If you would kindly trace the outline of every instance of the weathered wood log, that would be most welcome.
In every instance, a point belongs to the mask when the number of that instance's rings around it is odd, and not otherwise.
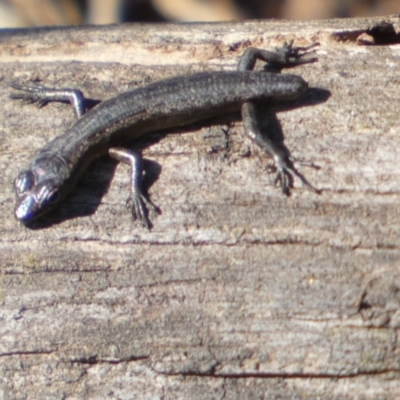
[[[0,188],[1,241],[0,282],[0,399],[98,399],[102,398],[139,399],[292,399],[394,399],[400,397],[400,118],[400,18],[388,17],[382,25],[381,19],[304,22],[273,21],[214,24],[145,25],[14,30],[0,32],[1,115]],[[244,134],[239,116],[225,116],[206,124],[149,135],[132,146],[144,150],[150,198],[162,209],[162,215],[152,217],[154,227],[150,232],[134,224],[124,206],[128,191],[128,169],[105,158],[89,168],[71,195],[35,229],[24,228],[13,218],[13,181],[33,153],[75,120],[70,105],[52,103],[41,109],[9,99],[11,81],[36,81],[53,87],[79,87],[90,99],[101,100],[157,79],[202,70],[234,69],[238,57],[247,46],[271,48],[291,39],[299,46],[319,41],[318,63],[300,66],[291,71],[304,77],[312,87],[302,98],[290,105],[263,109],[266,128],[283,135],[299,170],[321,191],[320,196],[308,191],[295,179],[292,196],[286,199],[274,185],[269,160]]]

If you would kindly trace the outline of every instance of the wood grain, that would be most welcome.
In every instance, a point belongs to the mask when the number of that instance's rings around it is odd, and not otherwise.
[[[381,19],[294,22],[276,21],[212,24],[139,25],[13,30],[0,32],[1,115],[0,148],[0,249],[0,399],[277,399],[395,399],[400,397],[400,156],[400,64],[399,17],[385,18],[393,30],[389,45],[380,29],[371,30]],[[143,150],[150,196],[163,213],[152,217],[154,228],[149,232],[132,222],[124,205],[128,192],[128,169],[105,158],[88,169],[72,194],[34,230],[21,226],[13,219],[13,179],[39,148],[74,122],[73,110],[66,104],[51,104],[41,109],[10,100],[9,81],[36,81],[53,87],[79,87],[90,99],[101,100],[160,78],[204,70],[234,69],[237,58],[247,46],[272,48],[292,39],[300,46],[319,41],[318,62],[291,70],[307,79],[312,89],[292,105],[261,109],[266,128],[283,135],[299,170],[323,192],[319,196],[304,189],[297,179],[291,197],[285,198],[273,185],[272,162],[245,137],[238,116],[224,116],[211,123],[150,135],[134,146]],[[359,46],[356,39],[363,34],[375,36],[380,46]]]

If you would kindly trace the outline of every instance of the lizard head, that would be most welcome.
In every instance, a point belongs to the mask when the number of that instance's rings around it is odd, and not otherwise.
[[[65,173],[65,164],[62,160],[55,158],[42,157],[37,159],[25,170],[21,172],[16,179],[14,185],[16,193],[17,199],[15,211],[15,217],[20,221],[26,225],[55,206],[63,197],[60,189],[63,185]]]

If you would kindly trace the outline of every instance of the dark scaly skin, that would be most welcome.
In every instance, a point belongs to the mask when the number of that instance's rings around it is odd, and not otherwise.
[[[67,100],[74,104],[77,115],[81,116],[73,126],[44,146],[25,170],[20,173],[15,182],[17,201],[15,214],[17,219],[26,224],[48,211],[60,202],[72,189],[84,170],[94,159],[107,153],[116,158],[131,165],[136,175],[143,172],[132,163],[137,162],[137,158],[128,156],[124,149],[113,147],[127,141],[131,141],[145,133],[188,124],[228,112],[242,109],[246,133],[267,152],[273,155],[278,168],[277,180],[281,182],[284,193],[290,183],[291,174],[295,174],[313,189],[269,139],[258,130],[258,125],[252,121],[252,101],[267,100],[274,102],[295,99],[308,88],[308,84],[300,77],[295,75],[270,73],[263,71],[251,71],[257,58],[284,67],[314,61],[315,59],[300,59],[309,48],[295,48],[290,44],[274,52],[256,49],[248,49],[240,60],[237,71],[227,72],[206,72],[163,80],[122,94],[103,102],[85,114],[78,98],[82,98],[80,91],[64,90],[57,91],[53,89],[29,87],[14,85],[15,88],[24,91],[11,96],[43,105],[49,101]],[[133,216],[139,219],[144,226],[150,226],[144,207],[139,178],[135,175],[132,179],[132,192],[131,196]],[[129,131],[130,135],[126,136],[125,127],[133,127]]]

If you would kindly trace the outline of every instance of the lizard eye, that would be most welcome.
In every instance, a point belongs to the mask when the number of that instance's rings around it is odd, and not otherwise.
[[[14,185],[16,189],[19,193],[23,193],[29,190],[33,187],[35,183],[35,179],[34,175],[31,170],[27,170],[21,172],[16,179]]]
[[[39,186],[38,184],[35,189],[36,192],[35,196],[37,203],[40,207],[41,209],[44,205],[45,206],[53,204],[59,200],[59,191],[57,187],[55,186],[51,180],[47,180],[49,181],[42,182]]]
[[[59,192],[57,189],[50,194],[49,195],[46,200],[46,204],[52,204],[58,201],[59,197]]]

